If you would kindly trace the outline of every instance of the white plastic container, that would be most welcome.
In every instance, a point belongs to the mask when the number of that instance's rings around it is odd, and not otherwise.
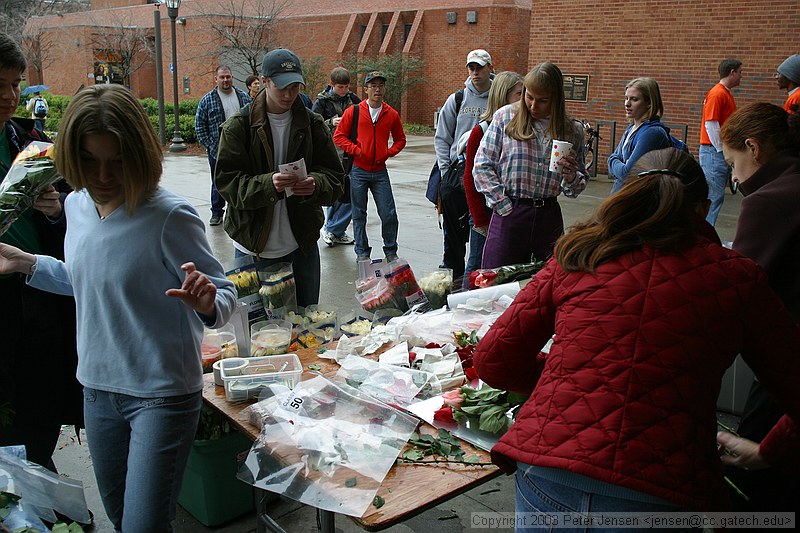
[[[227,401],[241,401],[251,399],[258,399],[263,388],[273,384],[281,384],[292,389],[300,380],[302,372],[302,366],[296,354],[282,354],[259,357],[253,357],[241,359],[247,363],[244,367],[237,367],[232,371],[227,370],[224,364],[220,370]]]

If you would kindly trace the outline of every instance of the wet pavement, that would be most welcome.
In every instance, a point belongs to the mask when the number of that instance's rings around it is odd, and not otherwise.
[[[438,267],[442,258],[442,237],[434,207],[425,197],[427,179],[435,157],[432,137],[409,136],[406,149],[388,163],[400,224],[398,239],[400,256],[408,261],[418,277]],[[391,533],[427,532],[450,533],[466,531],[475,532],[483,530],[470,527],[470,513],[480,511],[514,512],[514,490],[513,477],[502,476],[384,531]],[[336,306],[340,313],[357,308],[354,284],[358,274],[353,245],[326,246],[320,239],[321,279],[320,303]],[[207,157],[166,153],[163,187],[188,198],[206,223],[210,217],[210,178]],[[95,515],[96,532],[113,531],[100,502],[84,434],[79,445],[72,426],[63,431],[54,460],[61,474],[83,481],[89,507]],[[577,199],[559,199],[566,225],[587,218],[593,208],[608,195],[612,182],[604,175],[590,180],[588,187]],[[270,505],[270,515],[289,533],[319,532],[315,510],[290,500],[279,500]],[[177,533],[193,533],[209,531],[224,533],[242,533],[256,530],[255,514],[248,514],[216,528],[205,527],[179,506],[174,528]],[[717,230],[723,242],[733,239],[741,198],[727,194],[717,225]],[[233,257],[233,246],[221,226],[207,227],[207,234],[214,253],[227,269]],[[378,257],[381,249],[380,221],[371,198],[368,212],[367,231],[373,250],[373,258]],[[340,516],[336,520],[336,531],[344,533],[364,531],[347,518]],[[352,225],[347,232],[352,236]]]

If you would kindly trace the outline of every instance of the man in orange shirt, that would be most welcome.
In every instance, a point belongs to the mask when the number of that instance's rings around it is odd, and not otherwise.
[[[699,162],[704,172],[709,188],[710,209],[706,220],[714,226],[724,199],[725,189],[730,178],[731,171],[724,158],[719,132],[722,125],[735,110],[735,102],[731,89],[739,86],[742,75],[742,62],[735,59],[724,59],[719,66],[720,81],[707,94],[703,104],[700,134]]]
[[[778,87],[787,91],[788,96],[783,108],[788,112],[791,113],[797,112],[798,107],[800,107],[800,90],[797,89],[800,87],[800,54],[794,54],[786,59],[777,69],[775,76]]]

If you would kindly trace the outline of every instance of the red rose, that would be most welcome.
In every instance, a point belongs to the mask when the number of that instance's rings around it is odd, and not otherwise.
[[[453,416],[453,409],[447,406],[444,406],[438,410],[434,414],[434,420],[451,423],[455,423]]]

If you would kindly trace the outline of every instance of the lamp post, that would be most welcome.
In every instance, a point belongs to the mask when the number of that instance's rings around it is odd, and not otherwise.
[[[186,150],[186,146],[181,135],[179,117],[178,82],[177,55],[176,44],[176,22],[181,0],[166,0],[167,10],[171,25],[172,55],[173,86],[174,106],[174,115],[175,127],[172,142],[169,148],[169,152],[180,152]]]
[[[159,139],[162,146],[166,144],[165,115],[163,75],[163,62],[161,32],[161,13],[159,9],[160,4],[156,4],[154,11],[154,34],[156,62],[156,76],[158,109],[159,131]]]

